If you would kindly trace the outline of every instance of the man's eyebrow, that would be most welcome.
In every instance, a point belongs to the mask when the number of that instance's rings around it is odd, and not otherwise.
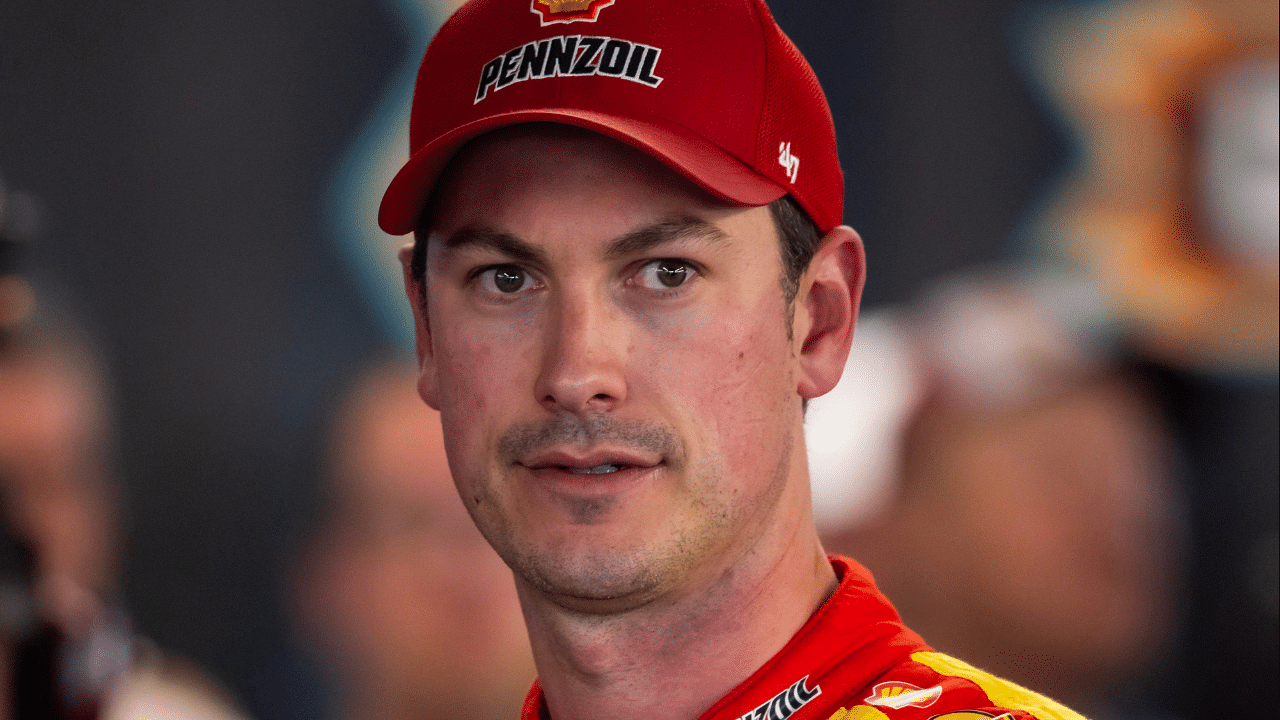
[[[605,257],[614,258],[638,254],[666,243],[687,239],[720,240],[727,236],[723,231],[712,223],[692,215],[672,217],[632,231],[611,242],[605,250]],[[542,250],[512,234],[481,225],[468,225],[446,236],[443,241],[444,247],[450,250],[471,246],[487,249],[507,256],[514,261],[536,265],[547,265],[547,256]]]
[[[712,223],[690,215],[670,218],[635,230],[611,242],[604,253],[607,258],[614,258],[638,254],[666,243],[686,239],[720,240],[726,237],[725,232]]]
[[[468,225],[444,237],[444,247],[451,250],[469,246],[487,249],[507,256],[515,261],[536,265],[546,265],[546,255],[541,250],[509,233],[500,231],[486,226],[476,225]]]

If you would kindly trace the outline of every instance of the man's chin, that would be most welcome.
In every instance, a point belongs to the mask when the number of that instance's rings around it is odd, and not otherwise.
[[[650,567],[631,558],[597,558],[587,560],[577,559],[572,562],[523,562],[514,567],[516,574],[534,591],[549,601],[571,612],[592,615],[605,615],[626,612],[648,604],[659,594],[660,584],[658,574]]]

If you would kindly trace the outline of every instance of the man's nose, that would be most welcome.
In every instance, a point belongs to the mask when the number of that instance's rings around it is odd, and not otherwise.
[[[585,292],[562,296],[554,305],[546,331],[543,362],[535,391],[541,404],[549,410],[579,414],[611,411],[625,399],[626,389],[625,359],[628,353],[625,317],[605,300],[593,294]]]

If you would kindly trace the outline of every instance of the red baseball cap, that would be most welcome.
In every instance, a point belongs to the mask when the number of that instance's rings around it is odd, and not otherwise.
[[[399,235],[414,230],[433,186],[449,159],[469,140],[499,127],[525,122],[548,121],[574,125],[608,135],[648,153],[726,202],[743,206],[764,205],[790,193],[825,234],[842,219],[843,185],[830,109],[812,69],[776,23],[762,0],[473,0],[458,10],[439,30],[425,53],[416,83],[410,123],[411,157],[389,185],[380,207],[379,224],[386,232]]]

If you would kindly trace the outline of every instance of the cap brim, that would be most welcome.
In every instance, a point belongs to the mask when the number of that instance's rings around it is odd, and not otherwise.
[[[651,122],[583,110],[558,108],[526,110],[490,116],[461,126],[429,143],[415,153],[393,179],[382,199],[378,218],[380,227],[389,234],[403,235],[416,229],[421,212],[440,173],[451,158],[466,142],[484,133],[501,127],[527,122],[554,122],[577,126],[609,136],[631,145],[653,156],[717,197],[733,205],[756,206],[767,204],[787,194],[785,188],[755,172],[724,150],[687,129],[667,123]]]

